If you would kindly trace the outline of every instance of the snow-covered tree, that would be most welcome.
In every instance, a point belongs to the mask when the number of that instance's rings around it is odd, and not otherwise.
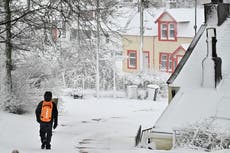
[[[88,12],[94,12],[99,9],[104,24],[108,23],[107,16],[112,15],[116,1],[108,0],[104,1],[100,1],[100,8],[95,8],[97,0],[72,0],[68,1],[60,0],[12,0],[3,0],[0,5],[1,16],[0,21],[0,45],[3,50],[1,50],[2,67],[1,72],[1,95],[3,109],[13,112],[10,107],[14,108],[16,103],[16,99],[14,91],[15,86],[13,86],[13,72],[18,66],[14,64],[25,63],[25,57],[33,55],[41,56],[41,54],[50,56],[49,59],[53,60],[57,59],[61,52],[58,52],[56,40],[58,36],[57,32],[61,31],[63,27],[59,27],[59,24],[64,22],[69,23],[79,20],[82,28],[83,27],[88,30],[95,31],[95,17],[88,14]],[[105,31],[103,26],[100,26],[100,30],[103,32]],[[48,47],[53,45],[55,48]]]

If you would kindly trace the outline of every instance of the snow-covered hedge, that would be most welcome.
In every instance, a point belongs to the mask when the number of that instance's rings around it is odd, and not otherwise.
[[[186,127],[185,127],[175,130],[175,142],[174,147],[177,148],[187,148],[200,150],[209,151],[207,152],[225,149],[229,149],[230,147],[230,133],[229,129],[224,129],[216,126],[216,119],[207,119],[207,120],[197,123],[192,124]]]

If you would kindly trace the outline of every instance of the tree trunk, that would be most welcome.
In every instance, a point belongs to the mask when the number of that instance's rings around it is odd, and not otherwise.
[[[3,101],[5,102],[9,102],[11,98],[10,98],[12,94],[12,78],[11,74],[12,66],[12,45],[11,41],[12,37],[11,30],[12,29],[11,24],[11,18],[10,1],[12,0],[5,0],[4,3],[4,8],[6,13],[5,16],[6,26],[5,24],[6,35],[5,50],[3,60],[4,58],[3,69],[3,86],[2,90],[4,91],[1,93],[5,95],[3,96],[7,96],[6,99],[4,97]]]

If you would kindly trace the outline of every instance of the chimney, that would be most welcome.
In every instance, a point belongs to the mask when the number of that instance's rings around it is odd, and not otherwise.
[[[177,7],[176,6],[176,0],[166,0],[165,3],[166,9],[169,9]]]
[[[223,0],[211,0],[211,2],[209,3],[204,4],[205,18],[205,23],[209,26],[220,26],[225,21],[229,14],[229,5],[225,0],[223,4]]]
[[[216,36],[216,29],[212,27],[206,29],[206,33],[207,41],[206,39],[207,45],[207,53],[205,58],[203,59],[202,64],[202,86],[206,88],[216,88],[222,79],[222,75],[221,68],[222,62],[221,58],[217,56],[216,47],[216,41],[217,43]]]

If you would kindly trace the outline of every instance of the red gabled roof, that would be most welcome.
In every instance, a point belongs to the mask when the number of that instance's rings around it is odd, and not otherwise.
[[[183,47],[182,46],[181,44],[172,54],[173,55],[174,55],[181,50],[185,51],[187,50]]]
[[[159,22],[159,21],[164,15],[168,15],[170,18],[176,22],[175,18],[173,17],[171,16],[173,15],[171,15],[166,11],[164,12],[156,19],[155,23]]]

